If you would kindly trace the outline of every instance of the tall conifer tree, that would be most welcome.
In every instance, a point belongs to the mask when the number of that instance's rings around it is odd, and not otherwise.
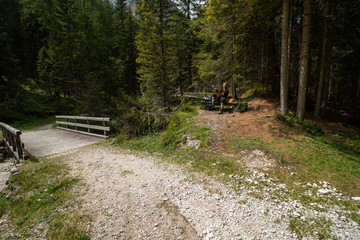
[[[166,0],[143,0],[137,7],[139,30],[136,38],[136,42],[139,53],[137,61],[140,65],[138,71],[143,102],[152,108],[161,108],[168,107],[172,100],[174,86],[171,80],[170,52],[169,48],[170,44],[169,33],[169,23],[172,5],[170,1]]]

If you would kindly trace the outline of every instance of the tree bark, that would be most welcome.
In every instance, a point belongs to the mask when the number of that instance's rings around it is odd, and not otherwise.
[[[161,49],[161,78],[162,100],[162,107],[164,108],[166,105],[166,86],[165,61],[165,49],[163,36],[164,30],[164,25],[163,27],[164,21],[164,11],[163,0],[160,0],[160,7],[159,11],[160,11],[159,15],[160,29],[160,35],[161,41],[160,39]]]
[[[314,113],[315,117],[320,117],[322,98],[323,98],[323,94],[324,80],[326,55],[327,45],[328,44],[327,40],[328,36],[328,16],[327,18],[329,3],[328,1],[325,3],[324,16],[323,35],[321,51],[320,64],[319,73],[319,77],[317,87],[317,93],[315,105],[315,109]]]
[[[357,87],[356,98],[356,102],[355,109],[356,111],[360,103],[360,64],[359,66],[359,70],[358,81]]]
[[[332,58],[333,40],[331,36],[332,36],[334,32],[334,28],[332,24],[331,24],[327,27],[329,27],[328,32],[328,38],[326,52],[327,53],[325,63],[324,78],[324,82],[322,98],[321,107],[321,116],[324,116],[326,113],[328,102],[329,95],[330,91],[330,75],[332,62]],[[333,18],[332,16],[334,12],[334,10],[336,6],[334,2],[331,2],[329,8],[329,20]]]
[[[271,87],[271,93],[274,95],[278,96],[280,92],[280,83],[279,79],[280,71],[279,67],[277,64],[276,54],[275,33],[272,29],[268,32],[267,39],[268,43],[267,56],[267,80],[269,85],[270,83]],[[244,73],[244,77],[246,77],[246,70]]]
[[[301,120],[303,120],[305,114],[306,92],[307,80],[308,72],[309,50],[310,34],[311,14],[311,10],[312,4],[311,0],[304,0],[304,14],[303,21],[302,40],[300,58],[300,64],[299,83],[298,96],[296,116]]]
[[[282,32],[282,36],[281,59],[281,65],[280,88],[280,92],[281,114],[283,115],[287,115],[288,113],[288,87],[289,65],[289,48],[290,50],[289,41],[289,35],[291,31],[290,20],[291,16],[290,15],[290,0],[284,0],[283,3],[283,13]]]

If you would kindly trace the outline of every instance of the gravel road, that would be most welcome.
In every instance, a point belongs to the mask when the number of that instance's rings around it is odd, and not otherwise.
[[[317,218],[331,219],[331,235],[340,239],[360,239],[360,228],[358,224],[347,218],[338,214],[340,210],[335,207],[328,211],[320,212],[303,206],[295,200],[280,201],[271,195],[273,190],[286,189],[284,185],[278,185],[258,171],[250,172],[252,177],[247,178],[245,182],[250,182],[255,186],[259,180],[269,181],[269,187],[258,192],[263,195],[262,200],[251,196],[253,192],[258,190],[254,187],[246,188],[247,184],[236,186],[239,191],[235,192],[233,184],[225,185],[211,178],[189,172],[176,165],[167,164],[155,156],[134,154],[127,150],[123,150],[115,147],[94,145],[66,152],[66,162],[72,169],[72,174],[81,176],[85,183],[82,187],[83,194],[80,199],[82,211],[90,215],[92,220],[87,229],[90,233],[92,239],[278,239],[298,239],[297,235],[290,230],[289,219],[293,218],[312,224],[310,220]],[[303,239],[317,239],[311,236]],[[239,176],[228,176],[235,179]]]

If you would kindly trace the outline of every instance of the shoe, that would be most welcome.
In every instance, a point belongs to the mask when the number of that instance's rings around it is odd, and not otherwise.
[[[218,114],[223,114],[223,110],[222,108]]]

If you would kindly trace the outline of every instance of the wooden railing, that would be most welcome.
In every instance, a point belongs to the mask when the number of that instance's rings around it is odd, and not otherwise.
[[[22,160],[26,157],[25,156],[24,146],[20,139],[21,131],[10,126],[4,123],[0,122],[0,126],[2,133],[4,141],[8,148],[10,149],[17,160]]]
[[[72,116],[56,116],[57,129],[60,129],[74,132],[102,138],[108,138],[109,136],[110,128],[106,123],[110,121],[110,118],[98,117],[94,117]],[[98,125],[90,124],[90,122],[99,122],[103,126]]]

